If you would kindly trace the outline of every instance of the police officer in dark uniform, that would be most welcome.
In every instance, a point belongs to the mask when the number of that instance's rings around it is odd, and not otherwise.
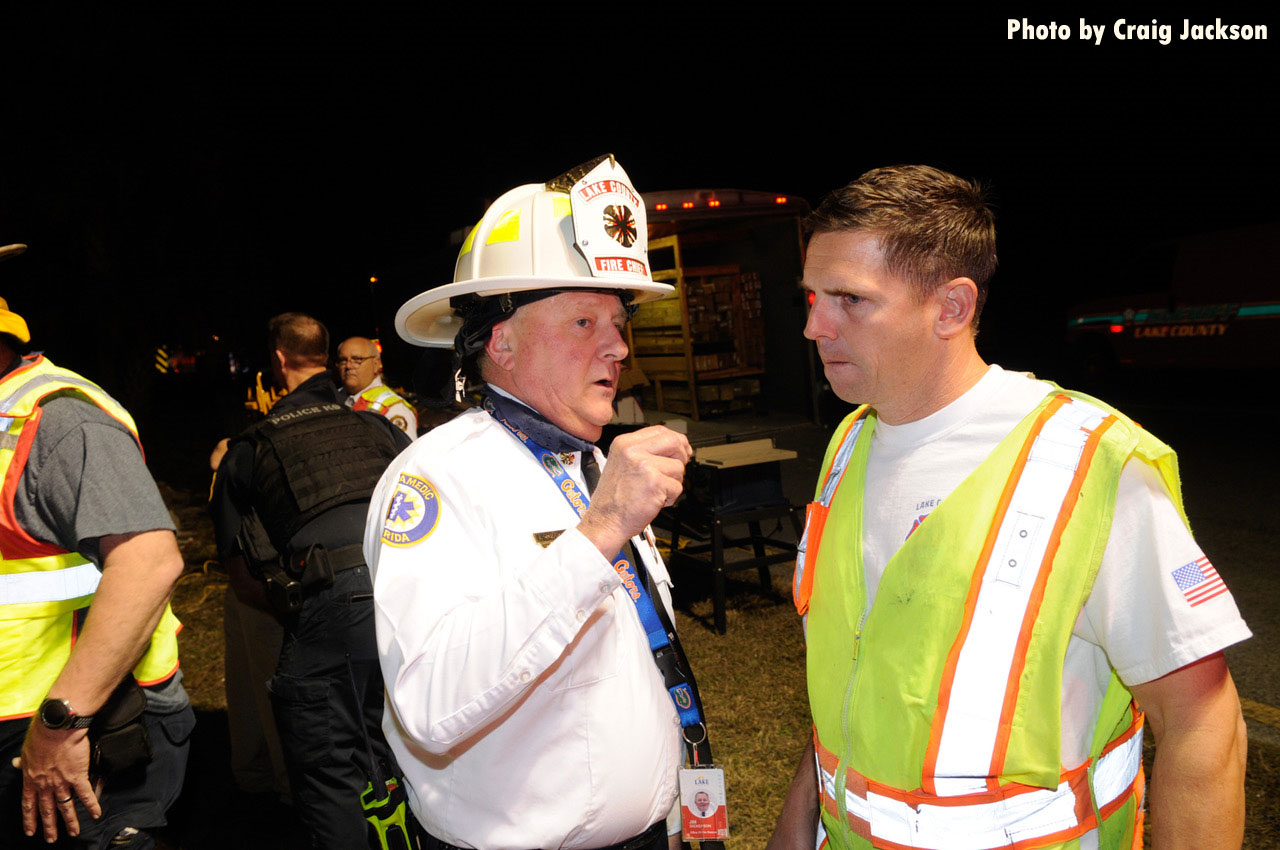
[[[217,471],[211,502],[219,550],[240,599],[270,609],[284,625],[284,639],[275,675],[268,683],[296,806],[313,848],[356,848],[369,841],[364,804],[386,796],[384,780],[393,775],[394,763],[380,731],[383,689],[375,643],[372,586],[360,545],[371,491],[391,459],[410,443],[408,437],[382,416],[351,411],[342,404],[327,372],[329,333],[317,319],[298,313],[285,313],[270,320],[269,347],[277,383],[288,391],[264,419],[233,439]]]

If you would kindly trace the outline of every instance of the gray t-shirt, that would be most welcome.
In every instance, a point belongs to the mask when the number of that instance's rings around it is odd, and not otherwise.
[[[175,527],[134,439],[125,426],[88,401],[74,397],[57,397],[46,402],[27,464],[15,496],[15,515],[20,526],[35,539],[78,552],[101,568],[98,537]]]

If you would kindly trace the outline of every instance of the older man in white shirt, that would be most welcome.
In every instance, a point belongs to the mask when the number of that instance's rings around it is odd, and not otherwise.
[[[683,727],[702,724],[685,716],[698,697],[670,624],[670,581],[647,524],[678,497],[691,450],[684,436],[656,426],[616,439],[607,465],[594,443],[612,414],[630,305],[672,291],[648,276],[642,203],[610,156],[549,183],[519,187],[498,199],[463,245],[453,283],[424,293],[400,308],[396,329],[407,339],[424,345],[453,346],[460,371],[481,385],[485,403],[427,434],[391,465],[374,495],[366,529],[365,552],[374,571],[378,637],[388,701],[384,728],[408,779],[411,804],[429,834],[424,847],[529,850],[537,848],[616,848],[658,850],[679,844],[666,825],[676,803]]]

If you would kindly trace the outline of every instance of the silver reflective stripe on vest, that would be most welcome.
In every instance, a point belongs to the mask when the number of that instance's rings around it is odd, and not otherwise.
[[[0,575],[0,618],[4,618],[2,607],[8,605],[63,601],[91,595],[96,591],[100,578],[100,572],[92,563],[85,563],[75,566],[52,570]]]
[[[848,465],[861,430],[866,421],[865,416],[858,419],[850,428],[845,439],[837,453],[824,485],[820,500],[823,505],[829,507],[835,491]]]
[[[64,386],[69,385],[85,388],[104,395],[108,395],[99,385],[63,370],[59,367],[53,367],[53,372],[41,375],[21,384],[15,392],[0,401],[0,414],[6,414],[21,400],[38,388],[51,383],[55,383]]]
[[[384,409],[395,404],[399,396],[393,391],[384,387],[379,387],[377,391],[372,398],[368,397],[364,392],[360,395],[368,405],[368,409],[374,412],[380,412]]]
[[[1042,789],[1016,794],[992,802],[963,805],[912,804],[871,791],[864,798],[846,790],[846,805],[850,816],[866,822],[873,838],[911,847],[935,850],[992,850],[1078,828],[1080,824],[1075,812],[1076,794],[1066,781],[1054,789]],[[1139,731],[1096,762],[1094,774],[1095,802],[1099,810],[1120,799],[1132,787],[1141,767],[1142,735]],[[835,777],[818,766],[824,794],[834,799]]]
[[[1099,810],[1117,799],[1134,783],[1142,760],[1142,729],[1098,760],[1093,773],[1093,786]]]
[[[835,491],[848,465],[861,430],[866,421],[865,416],[855,421],[849,430],[834,459],[827,475],[819,501],[824,507],[829,507]],[[793,577],[793,596],[798,595],[804,573],[805,559],[809,529],[807,521],[797,548],[796,568]]]
[[[1074,401],[1062,405],[1044,424],[1030,450],[986,564],[979,567],[984,573],[969,631],[958,656],[934,771],[934,791],[942,797],[985,792],[990,774],[1002,710],[1006,700],[1019,637],[1039,574],[1050,567],[1045,555],[1059,514],[1072,506],[1064,505],[1090,434],[1108,417],[1104,411],[1086,402]]]

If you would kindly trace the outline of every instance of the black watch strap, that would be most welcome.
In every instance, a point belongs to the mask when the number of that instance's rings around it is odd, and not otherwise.
[[[78,715],[67,700],[58,698],[47,698],[42,703],[37,713],[40,721],[47,728],[57,730],[81,729],[90,727],[93,720],[93,715]]]

